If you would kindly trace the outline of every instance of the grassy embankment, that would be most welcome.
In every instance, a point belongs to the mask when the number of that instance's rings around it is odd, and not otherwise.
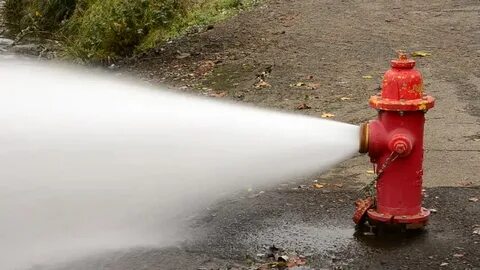
[[[146,51],[169,39],[182,34],[192,27],[206,25],[228,17],[254,4],[259,0],[7,0],[3,12],[7,27],[12,35],[55,39],[60,42],[62,50],[64,56],[91,62],[106,62]]]

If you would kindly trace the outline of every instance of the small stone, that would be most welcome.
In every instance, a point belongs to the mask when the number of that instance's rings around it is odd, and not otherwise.
[[[479,200],[480,199],[476,197],[472,197],[468,199],[470,202],[478,202]]]
[[[285,262],[288,262],[289,258],[287,255],[283,255],[278,257],[278,261],[283,262],[281,261]]]
[[[180,53],[175,57],[178,59],[184,59],[189,57],[192,55],[189,53]]]
[[[446,266],[449,264],[445,262],[444,262],[440,264],[441,267]]]
[[[32,55],[39,55],[42,50],[41,46],[40,45],[32,44],[25,44],[23,45],[17,45],[10,48],[11,52],[19,54]]]
[[[14,42],[13,40],[5,38],[0,38],[0,46],[11,46]]]

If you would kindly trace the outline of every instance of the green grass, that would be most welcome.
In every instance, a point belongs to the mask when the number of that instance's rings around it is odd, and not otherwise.
[[[28,28],[31,33],[42,35],[49,35],[58,30],[74,11],[76,6],[76,0],[6,0],[4,8],[4,14],[6,25],[13,33],[17,33]]]
[[[210,24],[233,15],[243,9],[255,4],[258,0],[7,0],[4,12],[10,29],[14,31],[20,31],[28,27],[32,32],[49,34],[62,42],[65,56],[88,61],[108,61],[146,51],[157,46],[166,40],[182,34],[188,29],[193,26]]]

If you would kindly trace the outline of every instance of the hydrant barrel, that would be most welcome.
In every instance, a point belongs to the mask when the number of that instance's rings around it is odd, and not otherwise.
[[[401,115],[398,112],[380,111],[378,120],[383,126],[386,132],[385,144],[378,152],[371,156],[377,165],[377,172],[385,164],[387,164],[377,182],[377,198],[376,203],[378,212],[384,214],[393,216],[414,215],[420,212],[422,199],[421,193],[422,189],[422,181],[423,171],[422,167],[423,159],[423,139],[424,113],[420,111],[416,112],[407,112]],[[390,146],[396,137],[410,136],[414,138],[408,154],[403,156],[404,153],[397,153]],[[377,138],[370,138],[370,140],[377,140]]]

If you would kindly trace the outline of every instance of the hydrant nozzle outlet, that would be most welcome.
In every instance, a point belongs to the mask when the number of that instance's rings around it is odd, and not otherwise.
[[[369,144],[368,135],[369,137],[368,130],[368,123],[362,123],[360,126],[360,134],[359,139],[360,137],[359,144],[359,153],[360,153],[364,154],[368,152],[368,142]]]

